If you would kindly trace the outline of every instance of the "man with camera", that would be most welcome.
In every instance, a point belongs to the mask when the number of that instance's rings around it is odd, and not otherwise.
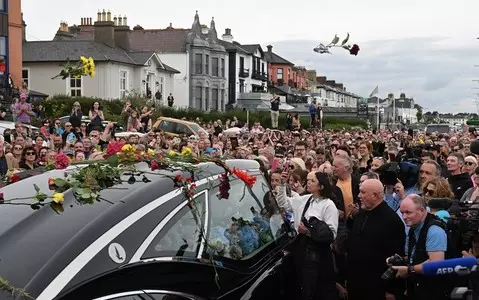
[[[427,262],[444,260],[447,247],[447,235],[445,229],[445,224],[432,214],[427,212],[427,206],[424,198],[414,194],[410,194],[401,203],[400,210],[406,225],[410,227],[406,240],[407,266],[393,266],[392,269],[396,270],[396,277],[407,278],[407,291],[408,299],[434,300],[449,299],[449,291],[443,277],[424,277],[417,274],[421,272],[423,262]]]

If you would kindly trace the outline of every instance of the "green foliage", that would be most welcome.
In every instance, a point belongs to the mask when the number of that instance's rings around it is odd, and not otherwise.
[[[65,116],[70,114],[73,102],[78,101],[80,104],[84,115],[88,115],[88,111],[94,102],[98,101],[102,107],[106,120],[122,123],[121,114],[123,106],[125,101],[130,101],[133,107],[139,110],[142,106],[146,105],[146,99],[142,98],[137,95],[133,95],[121,101],[117,100],[113,100],[109,101],[96,98],[83,97],[73,98],[63,95],[56,95],[44,102],[47,117],[52,118]],[[206,113],[203,111],[192,109],[174,109],[167,107],[156,108],[153,120],[161,116],[175,118],[193,120],[199,117],[201,122],[208,122],[220,119],[224,122],[228,119],[232,120],[234,116],[241,122],[247,122],[247,112],[242,110],[232,110],[224,112],[213,112]],[[323,128],[337,130],[348,129],[352,127],[359,127],[366,128],[366,121],[355,119],[347,119],[336,117],[323,117]],[[271,123],[270,112],[250,112],[249,117],[250,125],[254,122],[258,121],[264,126],[268,127]],[[303,128],[309,128],[309,116],[302,116],[301,121]],[[279,118],[279,125],[284,128],[286,118],[286,114],[281,114]]]

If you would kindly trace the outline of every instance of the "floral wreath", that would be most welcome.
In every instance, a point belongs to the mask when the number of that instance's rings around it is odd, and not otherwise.
[[[348,51],[352,55],[357,56],[357,55],[360,50],[359,46],[357,44],[353,44],[352,46],[348,43],[350,36],[349,32],[347,35],[345,39],[339,44],[340,39],[337,34],[335,36],[331,42],[327,45],[325,45],[321,43],[312,50],[320,54],[326,54],[324,53],[332,54],[330,51],[331,49],[336,47],[338,48],[342,48]]]
[[[151,149],[144,151],[137,150],[135,146],[116,141],[109,143],[104,152],[104,160],[90,161],[84,161],[76,163],[72,163],[65,153],[56,154],[55,160],[47,165],[47,169],[63,170],[71,166],[78,165],[79,169],[74,169],[71,173],[65,172],[63,177],[49,177],[48,186],[54,192],[51,196],[43,193],[37,185],[33,183],[34,193],[31,197],[17,198],[9,198],[4,193],[0,193],[0,205],[29,205],[32,209],[37,210],[45,206],[51,207],[58,215],[64,211],[64,192],[71,190],[77,203],[82,206],[108,200],[101,197],[100,192],[123,182],[122,175],[131,175],[127,181],[131,184],[137,181],[137,175],[143,176],[141,180],[145,183],[151,182],[146,175],[158,175],[172,178],[176,188],[180,189],[184,196],[188,206],[197,220],[201,218],[200,212],[196,205],[196,185],[193,178],[193,172],[199,170],[198,164],[206,162],[215,163],[226,171],[219,176],[219,199],[229,199],[230,181],[229,176],[233,175],[245,183],[245,188],[251,189],[256,181],[256,176],[249,176],[247,172],[234,168],[229,168],[223,160],[218,158],[202,157],[193,156],[190,148],[184,147],[181,153],[172,150],[167,153],[158,153]],[[0,289],[26,297],[31,298],[24,290],[13,287],[8,281],[0,277]],[[161,169],[180,169],[191,172],[192,176],[188,177],[177,175],[173,177],[155,172]],[[3,184],[8,185],[22,180],[21,174],[14,174],[6,177]],[[134,165],[141,162],[145,162],[151,167],[149,171],[137,171]],[[219,277],[211,254],[209,259],[215,270],[215,280],[218,286]],[[206,240],[206,235],[200,226],[200,236]],[[207,246],[215,253],[215,246],[206,242]]]

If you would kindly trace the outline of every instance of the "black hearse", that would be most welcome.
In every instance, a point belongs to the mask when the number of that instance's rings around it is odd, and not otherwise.
[[[293,285],[294,273],[289,252],[284,249],[291,242],[278,214],[265,220],[259,212],[263,213],[269,197],[270,188],[256,160],[229,160],[226,165],[241,169],[258,178],[251,190],[239,179],[231,177],[229,199],[219,197],[219,176],[225,170],[213,163],[200,163],[201,172],[194,173],[197,189],[197,208],[201,210],[202,220],[195,219],[183,195],[170,178],[149,174],[136,174],[136,181],[119,185],[115,188],[102,191],[100,196],[107,200],[90,205],[78,205],[71,192],[65,192],[64,213],[58,216],[49,206],[34,212],[29,206],[0,204],[0,276],[16,288],[24,289],[32,298],[0,290],[0,299],[35,299],[40,300],[65,299],[95,299],[136,300],[175,299],[293,299],[290,289]],[[48,193],[48,178],[64,176],[64,170],[52,170],[9,185],[2,189],[5,199],[28,197],[34,194],[33,184],[38,185],[43,192]],[[234,235],[241,229],[236,221],[235,230],[231,230],[232,220],[242,220],[248,229],[241,235]],[[164,174],[190,176],[190,172],[161,170]],[[146,163],[136,165],[139,170],[150,170]],[[215,245],[216,251],[212,252],[209,245]],[[206,239],[200,237],[201,232],[205,233]]]

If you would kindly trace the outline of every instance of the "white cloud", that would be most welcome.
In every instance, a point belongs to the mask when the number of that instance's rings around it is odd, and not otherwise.
[[[452,112],[477,111],[474,99],[472,87],[478,85],[471,80],[479,74],[479,68],[474,68],[473,63],[479,49],[479,43],[457,43],[452,40],[444,38],[414,38],[395,40],[378,40],[360,44],[361,50],[358,56],[352,56],[343,49],[334,49],[332,55],[320,55],[312,51],[316,41],[301,40],[272,42],[274,52],[299,65],[304,65],[308,68],[317,70],[318,74],[343,83],[350,91],[366,97],[377,84],[380,88],[380,96],[384,97],[391,92],[397,95],[403,91],[408,96],[414,97],[415,101],[427,109],[445,112]]]

